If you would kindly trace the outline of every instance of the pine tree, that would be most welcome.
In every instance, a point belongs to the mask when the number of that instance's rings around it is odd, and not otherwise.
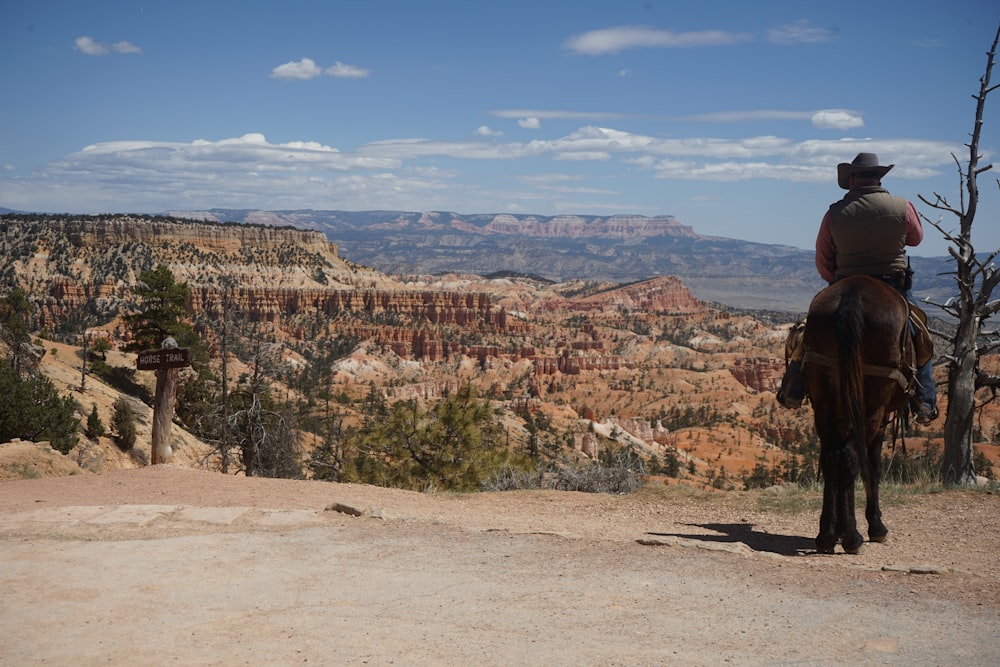
[[[121,396],[113,403],[113,411],[111,423],[115,434],[115,438],[119,448],[125,451],[131,450],[134,446],[137,438],[135,418],[134,412],[128,399]]]
[[[140,284],[133,288],[133,292],[141,299],[142,305],[139,311],[126,316],[124,320],[132,335],[132,341],[125,349],[129,351],[137,351],[160,348],[163,340],[168,337],[174,337],[180,346],[184,346],[193,334],[191,327],[185,322],[189,289],[186,283],[177,283],[170,269],[161,263],[155,270],[143,272],[140,277]]]
[[[84,434],[91,440],[96,440],[100,437],[106,434],[106,428],[99,416],[96,404],[92,404],[92,410],[88,416]]]

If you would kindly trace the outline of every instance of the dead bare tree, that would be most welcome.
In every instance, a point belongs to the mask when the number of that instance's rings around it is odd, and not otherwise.
[[[257,341],[257,347],[250,365],[251,371],[240,383],[231,396],[236,407],[228,415],[228,437],[235,441],[240,449],[245,476],[298,478],[302,473],[299,461],[299,435],[290,412],[275,401],[271,395],[270,375],[274,374],[274,365],[262,342]]]
[[[967,162],[964,167],[958,157],[953,155],[960,181],[960,203],[955,207],[941,194],[935,193],[932,201],[920,195],[920,201],[932,208],[952,214],[959,219],[958,231],[946,230],[940,220],[933,221],[923,215],[924,220],[939,230],[950,244],[949,253],[957,266],[954,272],[958,295],[937,306],[957,320],[957,329],[953,335],[933,332],[949,342],[950,350],[943,355],[948,364],[948,404],[944,430],[944,449],[941,465],[942,482],[951,485],[975,485],[972,446],[977,390],[987,388],[991,390],[991,401],[1000,385],[1000,377],[982,372],[979,367],[980,357],[1000,349],[1000,330],[984,330],[985,321],[1000,309],[1000,299],[993,299],[993,292],[1000,282],[1000,272],[993,263],[1000,250],[995,250],[983,260],[977,256],[972,240],[972,228],[979,201],[978,176],[992,168],[991,164],[980,166],[980,141],[987,96],[998,87],[990,83],[1000,32],[999,26],[988,55],[985,73],[980,79],[979,93],[973,97],[977,103]]]

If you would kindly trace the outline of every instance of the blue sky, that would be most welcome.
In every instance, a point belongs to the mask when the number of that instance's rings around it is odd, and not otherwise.
[[[883,182],[892,192],[914,200],[940,193],[959,203],[959,185],[952,153],[965,160],[979,82],[1000,16],[993,0],[899,1],[856,3],[624,0],[606,1],[244,1],[70,2],[5,0],[0,6],[0,207],[41,212],[156,212],[207,208],[448,210],[463,213],[610,214],[674,215],[700,233],[811,248],[825,207],[844,193],[836,187],[836,165],[865,150],[896,166]],[[996,171],[980,177],[982,196],[973,239],[982,253],[1000,248]],[[1000,92],[987,105],[982,151],[995,160],[1000,142]],[[944,255],[947,245],[930,226],[917,255]],[[934,220],[943,215],[917,203]]]

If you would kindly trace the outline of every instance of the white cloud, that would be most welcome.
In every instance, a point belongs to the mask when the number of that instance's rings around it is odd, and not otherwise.
[[[701,165],[683,178],[695,177],[711,180],[733,180],[731,175],[738,165],[740,178],[757,177],[750,174],[766,173],[769,178],[803,179],[803,174],[814,174],[815,180],[825,180],[838,162],[851,159],[857,152],[867,151],[892,156],[900,163],[918,164],[925,168],[936,168],[950,164],[950,155],[961,148],[947,143],[907,139],[894,142],[849,139],[796,141],[786,137],[764,135],[735,138],[702,137],[662,138],[603,127],[586,126],[561,137],[520,142],[471,141],[455,142],[420,139],[402,139],[373,142],[357,147],[357,155],[403,162],[441,157],[458,160],[499,160],[544,158],[561,161],[569,160],[603,162],[616,158],[622,163],[657,171],[660,176],[673,173],[664,167],[664,160],[690,161]],[[754,163],[783,166],[773,169],[754,169]]]
[[[518,157],[526,154],[523,144],[502,144],[493,142],[477,141],[456,142],[440,141],[416,138],[374,141],[357,148],[357,153],[361,155],[389,159],[418,159],[439,156],[457,159],[501,159]]]
[[[320,201],[317,193],[326,192],[347,172],[361,173],[400,168],[402,164],[396,159],[345,153],[316,141],[295,141],[277,144],[269,142],[263,134],[251,133],[239,137],[211,140],[200,139],[187,143],[147,141],[117,141],[94,144],[47,165],[42,173],[27,179],[0,180],[0,197],[6,197],[8,187],[33,192],[43,202],[54,181],[60,184],[59,196],[69,200],[61,206],[78,211],[84,203],[108,198],[108,210],[122,210],[121,201],[140,199],[147,203],[143,211],[181,208],[198,203],[198,207],[213,206],[212,202],[229,202],[218,205],[235,206],[241,201],[262,205],[268,198],[293,204],[296,189],[303,195],[297,200]]]
[[[272,78],[287,80],[308,80],[325,75],[340,78],[366,78],[369,74],[369,70],[337,61],[333,66],[322,68],[311,58],[304,58],[298,61],[291,61],[273,68],[271,74]]]
[[[773,43],[782,44],[813,43],[829,42],[837,37],[833,31],[827,29],[814,27],[806,20],[800,20],[793,23],[773,28],[768,31],[768,40]]]
[[[864,125],[863,117],[859,114],[851,111],[834,109],[818,111],[812,115],[811,121],[814,126],[821,129],[827,129],[846,130],[861,127]]]
[[[95,40],[90,36],[81,36],[76,39],[74,43],[74,48],[87,55],[96,56],[107,55],[112,51],[122,54],[140,54],[142,49],[128,41],[120,41],[108,46]]]
[[[693,154],[684,157],[679,151],[653,163],[648,160],[636,160],[636,164],[651,169],[657,178],[684,180],[703,180],[723,182],[742,181],[760,178],[792,182],[826,183],[835,182],[835,164],[853,159],[858,152],[876,152],[885,161],[899,165],[892,173],[898,178],[919,179],[941,175],[941,169],[949,164],[951,152],[959,147],[943,142],[909,139],[890,140],[840,139],[827,141],[811,140],[800,142],[780,141],[775,144],[780,150],[749,151],[741,160],[719,159]],[[742,139],[741,144],[753,144]]]
[[[749,39],[747,35],[717,30],[690,32],[676,32],[641,26],[620,26],[591,31],[569,38],[565,44],[566,48],[577,53],[588,55],[602,55],[634,48],[682,48],[731,45]]]
[[[950,164],[950,155],[961,147],[946,143],[907,139],[893,140],[848,139],[795,141],[782,137],[766,135],[730,139],[706,137],[662,138],[589,125],[556,139],[503,143],[488,141],[449,142],[415,138],[370,142],[347,154],[317,141],[292,141],[273,145],[263,134],[255,133],[218,140],[199,139],[189,143],[138,141],[122,141],[94,144],[49,166],[49,171],[100,173],[104,169],[190,174],[199,178],[206,174],[255,172],[279,175],[297,173],[320,175],[326,172],[400,169],[407,161],[438,157],[465,160],[504,160],[546,156],[559,160],[606,160],[616,156],[637,166],[665,171],[673,161],[701,165],[693,172],[710,178],[722,164],[726,172],[738,168],[742,174],[754,173],[755,165],[783,165],[769,170],[773,175],[787,168],[789,173],[814,167],[829,169],[860,152],[875,152],[886,159],[926,170]],[[426,165],[412,165],[414,170]]]
[[[486,125],[483,125],[477,128],[476,133],[479,136],[489,137],[496,136],[503,136],[503,131],[495,130]]]
[[[139,47],[127,41],[120,41],[112,44],[112,50],[118,53],[125,54],[139,54],[143,51]]]
[[[610,153],[602,151],[575,151],[571,152],[561,152],[553,154],[553,159],[565,161],[601,161],[610,160],[612,156]]]
[[[830,167],[821,167],[799,164],[792,164],[779,162],[751,161],[739,162],[733,161],[708,162],[693,160],[684,161],[664,160],[654,166],[654,172],[657,178],[687,180],[705,180],[719,182],[731,182],[762,178],[800,182],[824,182],[836,178]]]
[[[92,144],[21,178],[0,171],[0,199],[6,207],[33,210],[158,212],[171,209],[225,207],[370,209],[374,208],[425,209],[468,206],[497,208],[508,201],[539,202],[554,208],[552,193],[565,192],[568,206],[579,208],[583,196],[616,194],[606,189],[610,183],[640,183],[643,178],[683,181],[744,182],[753,179],[834,184],[836,163],[849,160],[859,152],[876,152],[887,163],[895,163],[894,178],[923,179],[950,173],[952,154],[961,152],[961,145],[909,139],[879,140],[856,138],[795,140],[775,134],[729,138],[699,136],[663,138],[608,127],[586,126],[560,136],[523,142],[502,142],[481,133],[478,139],[457,142],[412,138],[371,142],[344,152],[314,139],[272,143],[261,132],[220,139],[198,139],[190,142],[120,141]],[[508,162],[512,166],[492,169],[490,177],[474,185],[479,161]],[[521,193],[503,189],[504,180],[523,183]],[[546,172],[545,165],[567,165],[566,174]],[[540,169],[544,175],[532,180],[523,177]]]
[[[817,111],[752,110],[748,111],[739,111],[717,112],[681,117],[676,120],[700,122],[719,122],[728,123],[766,121],[798,121],[809,120],[813,126],[822,129],[829,129],[846,130],[864,126],[863,116],[858,112],[842,109],[826,109]]]
[[[527,117],[529,118],[524,118],[517,121],[518,125],[523,128],[530,129],[539,129],[541,125],[539,118],[535,117]]]
[[[779,120],[787,120],[791,121],[804,120],[811,118],[814,112],[787,111],[777,110],[748,110],[742,111],[715,112],[681,117],[680,120],[700,122],[749,122]]]
[[[369,70],[364,68],[346,64],[336,61],[334,65],[325,69],[324,72],[326,75],[341,78],[366,78],[369,74]]]
[[[516,180],[523,183],[547,187],[569,182],[579,181],[582,177],[578,175],[572,175],[561,173],[548,173],[544,174],[526,174],[517,176]]]
[[[105,55],[109,52],[107,46],[95,41],[91,36],[80,36],[75,41],[75,48],[87,55],[97,56],[98,55]]]
[[[287,62],[272,69],[271,76],[273,78],[288,80],[306,80],[321,76],[323,70],[316,65],[315,61],[309,58],[303,58],[303,60]]]

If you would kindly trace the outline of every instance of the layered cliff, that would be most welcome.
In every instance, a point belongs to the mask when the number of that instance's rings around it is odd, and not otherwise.
[[[134,284],[142,272],[161,264],[167,265],[179,280],[195,284],[221,282],[226,277],[254,285],[316,286],[341,282],[352,285],[385,279],[376,272],[351,265],[340,258],[336,244],[329,243],[322,233],[290,228],[210,224],[165,218],[126,216],[30,216],[0,215],[0,251],[8,261],[4,268],[4,283],[12,283],[35,280],[46,282],[67,279],[84,284],[99,285],[106,282]]]
[[[557,238],[577,239],[584,238],[604,238],[624,241],[659,236],[674,236],[692,238],[697,237],[691,227],[680,224],[673,216],[660,216],[652,217],[619,215],[607,217],[589,218],[580,216],[564,215],[547,218],[533,216],[519,217],[507,214],[498,214],[483,228],[481,232],[510,235],[520,235],[552,239]]]
[[[320,314],[331,317],[341,313],[365,313],[369,315],[397,314],[435,324],[471,325],[481,321],[502,326],[507,317],[502,309],[496,308],[490,295],[485,293],[412,290],[391,290],[366,288],[348,289],[293,288],[287,287],[238,287],[225,292],[214,286],[195,286],[191,291],[190,309],[197,314],[203,312],[213,319],[221,318],[224,299],[228,300],[229,308],[244,315],[251,321],[277,322],[284,317],[299,314]]]
[[[2,284],[24,287],[38,307],[38,326],[51,327],[88,311],[106,319],[134,307],[133,289],[143,272],[164,264],[189,289],[188,313],[214,323],[222,320],[224,310],[246,322],[272,324],[296,339],[306,335],[294,321],[307,317],[331,319],[349,316],[343,330],[367,326],[371,337],[382,340],[404,337],[409,357],[438,359],[454,352],[444,343],[423,333],[411,335],[414,326],[446,326],[503,331],[523,329],[524,324],[515,320],[508,328],[506,311],[497,305],[490,294],[469,289],[409,289],[384,274],[343,261],[321,232],[289,228],[194,222],[189,220],[127,216],[0,216],[0,253],[8,260],[3,266]]]
[[[226,253],[238,252],[241,248],[276,249],[293,245],[308,253],[336,258],[338,254],[337,245],[329,242],[322,232],[309,231],[287,227],[275,227],[236,224],[214,225],[167,218],[153,217],[115,216],[56,220],[51,223],[54,230],[67,236],[73,244],[80,247],[97,246],[111,246],[129,243],[142,243],[152,245],[191,243],[205,252]]]
[[[486,274],[506,272],[540,276],[560,283],[576,279],[605,280],[618,283],[645,279],[657,275],[679,275],[697,298],[747,308],[805,311],[813,295],[824,286],[815,271],[813,251],[702,235],[670,215],[647,216],[629,215],[595,216],[580,215],[472,214],[436,211],[414,212],[377,210],[361,211],[315,210],[255,211],[228,209],[187,212],[189,216],[220,221],[263,222],[321,230],[341,246],[341,255],[361,264],[392,273],[421,274],[458,271]],[[917,268],[922,288],[927,289],[940,270]]]
[[[536,309],[541,310],[563,310],[579,312],[614,310],[618,308],[648,312],[668,312],[676,314],[704,312],[704,305],[695,298],[681,280],[672,276],[667,276],[644,281],[586,296],[569,298],[561,297],[547,299],[538,303]]]

